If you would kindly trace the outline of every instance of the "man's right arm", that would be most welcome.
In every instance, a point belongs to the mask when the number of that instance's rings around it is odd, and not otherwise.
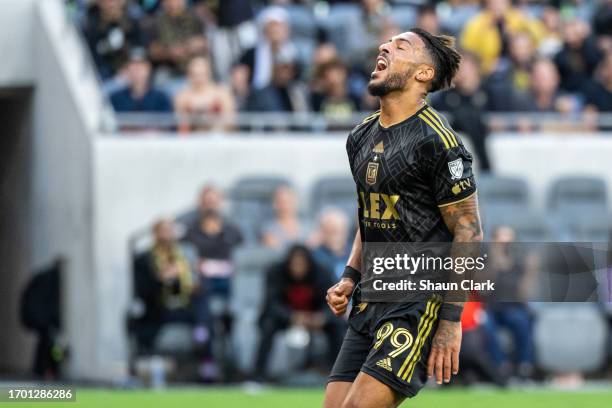
[[[350,297],[357,283],[354,279],[343,276],[338,283],[328,289],[326,298],[329,306],[333,313],[337,316],[343,315],[346,311]],[[358,229],[355,237],[350,255],[347,264],[347,268],[352,268],[356,271],[361,272],[361,263],[362,243],[359,229]]]

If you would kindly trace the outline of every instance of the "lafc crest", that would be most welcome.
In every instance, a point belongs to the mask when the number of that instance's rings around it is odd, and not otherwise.
[[[366,175],[366,180],[367,184],[372,185],[376,184],[378,173],[379,165],[378,160],[379,156],[378,155],[384,153],[384,145],[382,140],[372,150],[375,154],[373,161],[369,162],[368,165]]]
[[[379,167],[379,163],[373,162],[369,162],[368,165],[366,173],[366,180],[367,184],[372,185],[376,184],[378,172]]]

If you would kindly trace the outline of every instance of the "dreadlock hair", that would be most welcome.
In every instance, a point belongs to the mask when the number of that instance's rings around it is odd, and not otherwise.
[[[413,28],[409,30],[418,35],[423,41],[432,59],[435,72],[434,77],[431,82],[429,92],[434,92],[441,89],[445,89],[451,87],[453,79],[458,69],[461,57],[455,48],[455,37],[444,35],[434,35],[420,28]]]

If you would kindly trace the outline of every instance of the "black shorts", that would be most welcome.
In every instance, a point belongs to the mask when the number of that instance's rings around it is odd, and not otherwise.
[[[427,302],[401,304],[381,303],[361,303],[354,307],[349,318],[349,327],[329,378],[329,382],[339,381],[353,382],[360,371],[372,376],[405,397],[414,397],[427,382],[427,359],[430,350],[432,338],[437,326],[440,301],[433,298]]]

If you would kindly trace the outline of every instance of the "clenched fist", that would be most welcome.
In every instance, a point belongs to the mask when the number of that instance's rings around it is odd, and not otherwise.
[[[343,315],[346,311],[348,304],[350,298],[354,289],[355,285],[352,279],[346,278],[342,278],[338,283],[328,289],[326,299],[329,306],[333,313],[337,316]]]

